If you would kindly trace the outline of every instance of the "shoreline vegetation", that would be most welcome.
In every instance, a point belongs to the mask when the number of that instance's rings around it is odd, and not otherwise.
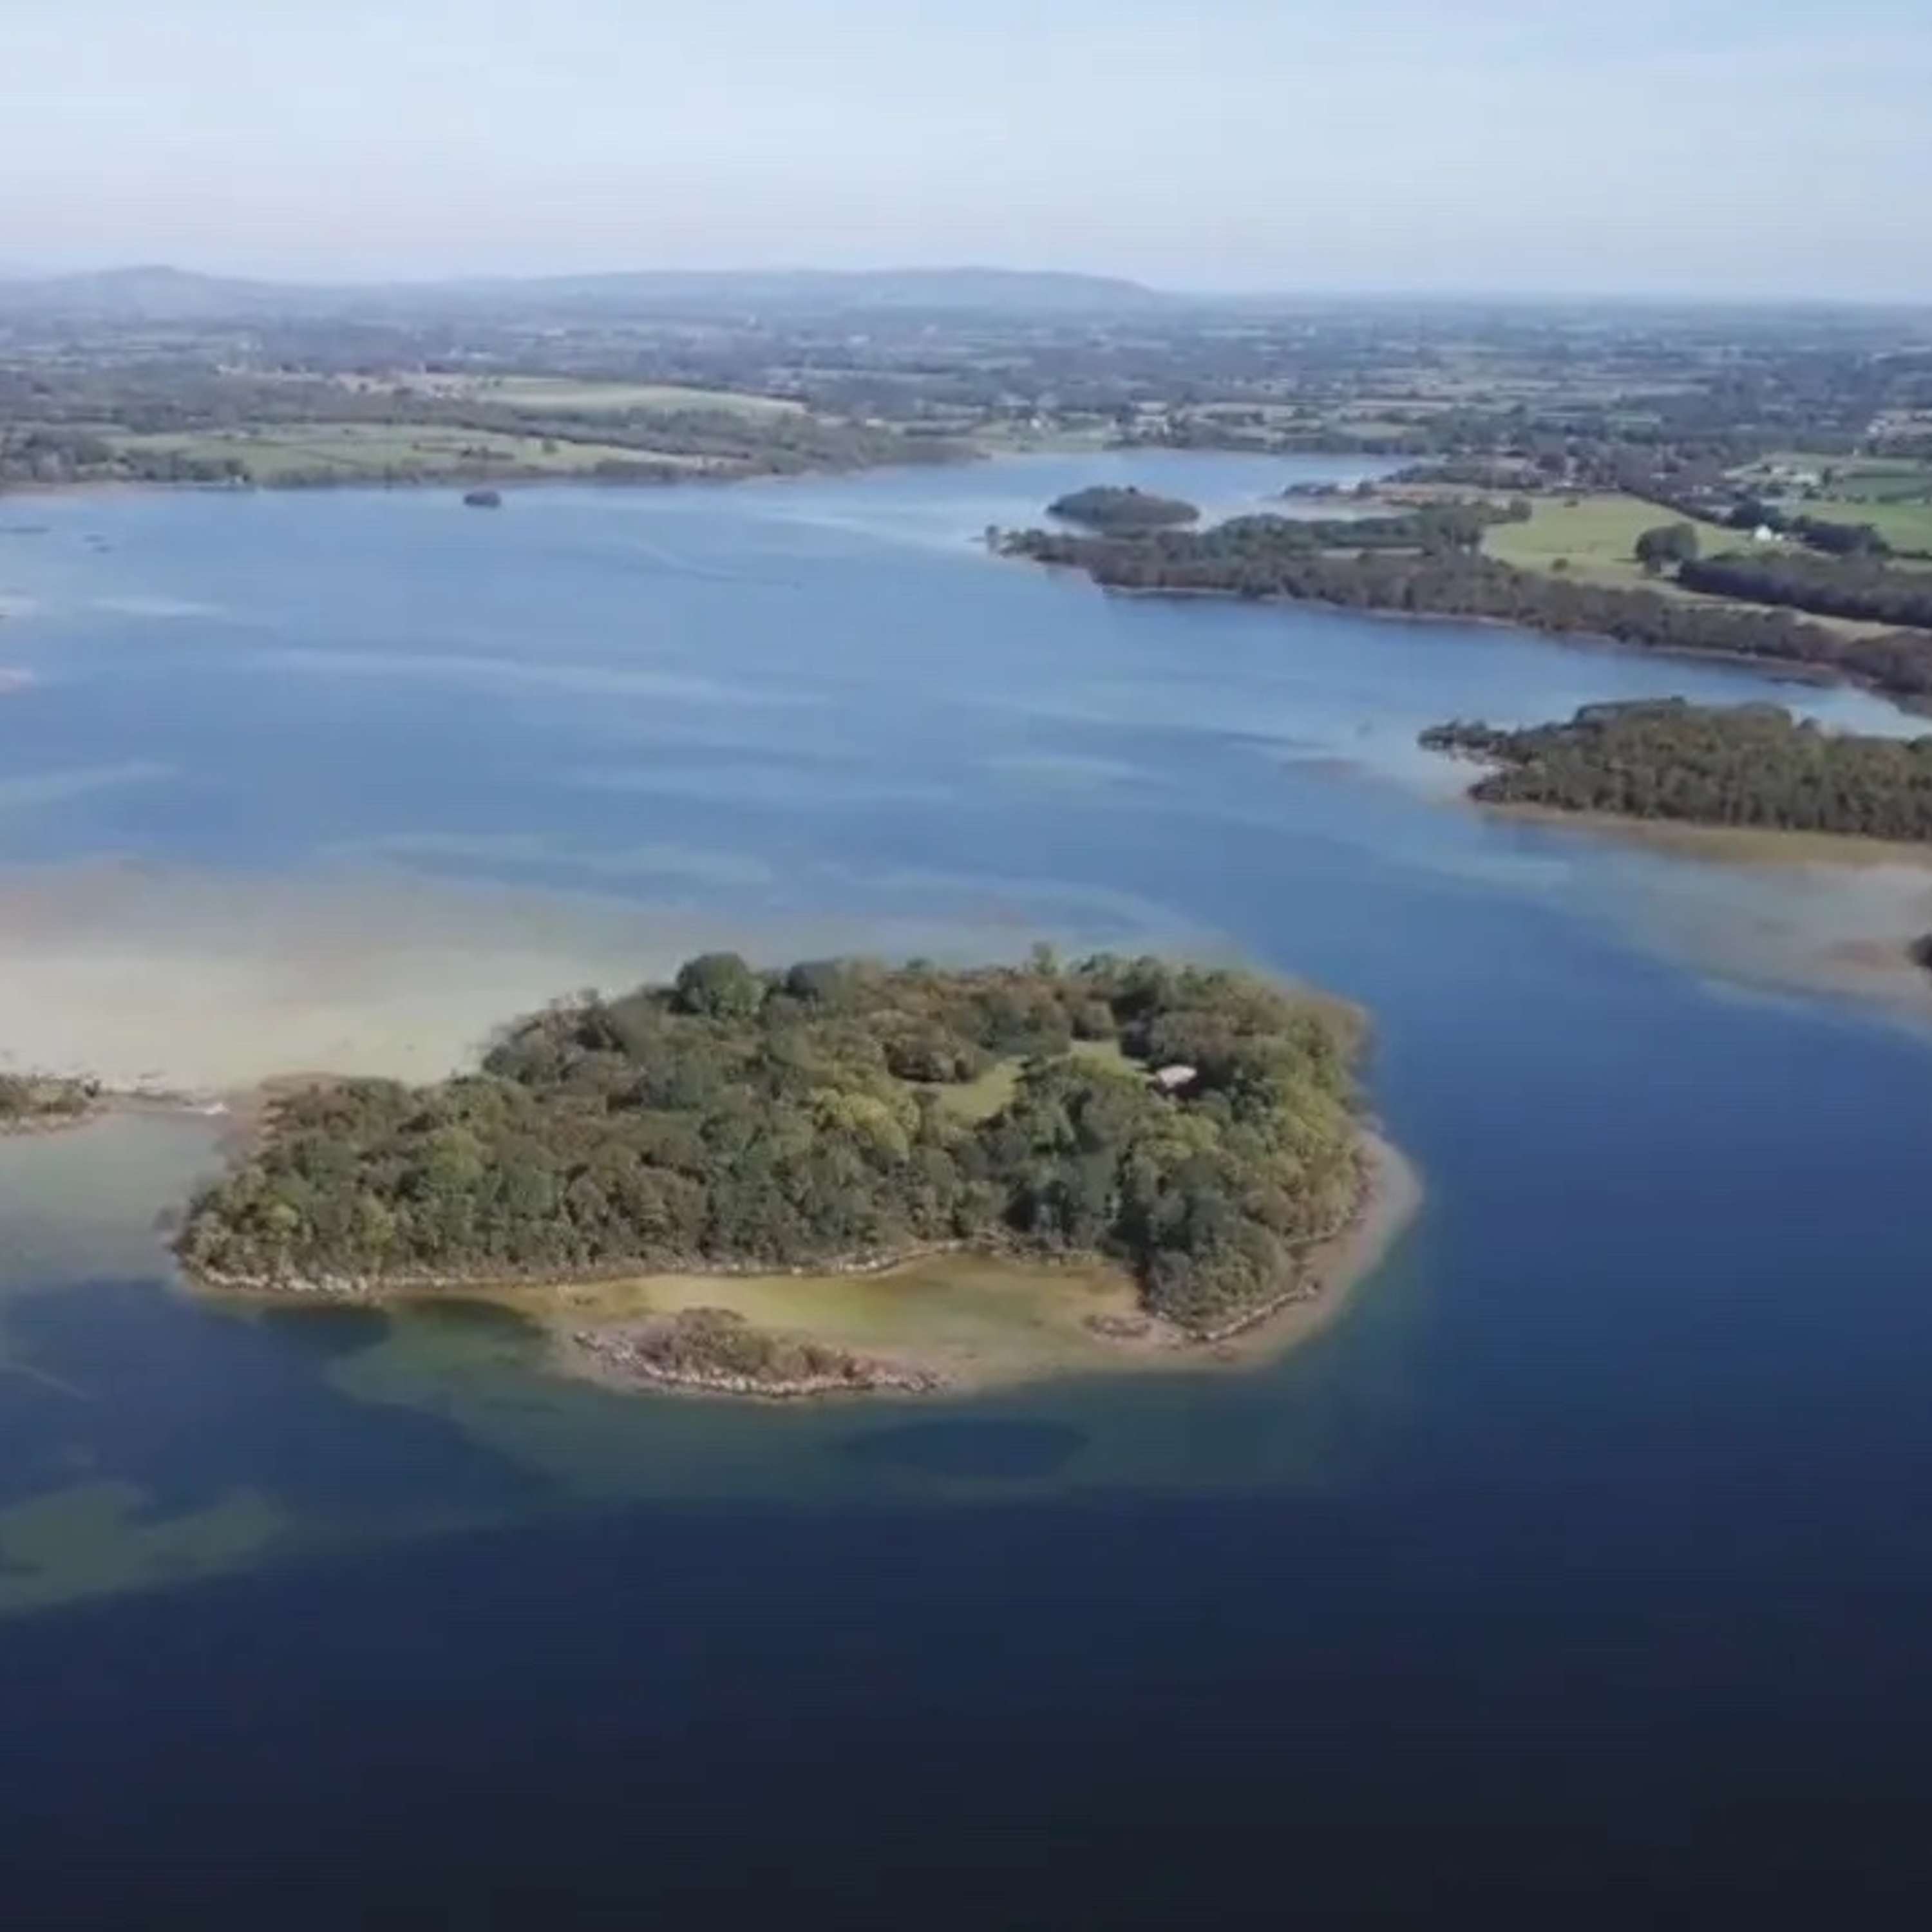
[[[1532,506],[1526,498],[1505,506],[1456,502],[1348,520],[1291,518],[1267,513],[1235,518],[1200,531],[1169,529],[1087,534],[1036,529],[997,533],[994,545],[1003,555],[1082,571],[1108,592],[1216,596],[1253,601],[1302,602],[1389,615],[1503,622],[1550,635],[1595,638],[1636,649],[1747,662],[1791,675],[1850,680],[1910,706],[1932,704],[1932,632],[1906,628],[1848,632],[1780,607],[1699,599],[1674,590],[1610,584],[1520,568],[1484,551],[1487,532],[1528,520]]]
[[[1421,1178],[1400,1151],[1371,1131],[1364,1133],[1364,1182],[1355,1214],[1332,1238],[1307,1254],[1295,1285],[1222,1333],[1198,1336],[1146,1313],[1125,1270],[1082,1263],[1030,1264],[1014,1256],[926,1257],[867,1273],[867,1294],[856,1306],[826,1306],[856,1276],[673,1277],[484,1294],[548,1331],[554,1360],[566,1372],[614,1387],[778,1401],[857,1394],[962,1394],[1055,1376],[1243,1370],[1274,1360],[1330,1327],[1414,1219],[1424,1198]],[[586,1307],[603,1318],[586,1326]]]
[[[1470,788],[1478,802],[1781,833],[1819,834],[1918,845],[1932,842],[1932,735],[1909,740],[1832,731],[1767,702],[1717,707],[1671,698],[1586,704],[1568,721],[1512,730],[1459,720],[1427,729],[1419,737],[1424,747],[1471,759],[1492,768]]]
[[[608,1382],[780,1398],[872,1390],[910,1393],[1126,1361],[1243,1354],[1248,1335],[1302,1331],[1345,1277],[1370,1264],[1414,1203],[1412,1176],[1362,1125],[1354,1077],[1364,1028],[1352,1010],[1242,974],[1102,956],[1064,968],[1042,948],[1028,966],[956,971],[829,960],[760,974],[730,954],[689,961],[672,985],[558,1004],[506,1029],[478,1072],[419,1089],[370,1080],[313,1085],[271,1102],[254,1146],[190,1205],[176,1245],[184,1271],[202,1286],[246,1295],[485,1298],[523,1310],[551,1331],[562,1365]]]

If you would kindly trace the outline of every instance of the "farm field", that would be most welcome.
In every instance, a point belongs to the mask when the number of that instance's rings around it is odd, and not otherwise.
[[[1834,495],[1807,500],[1800,506],[1803,513],[1831,521],[1871,524],[1895,552],[1923,556],[1932,555],[1932,479],[1921,473],[1927,493],[1914,500],[1846,494]]]
[[[1568,573],[1583,581],[1625,587],[1642,586],[1671,592],[1676,587],[1662,579],[1647,576],[1634,556],[1637,538],[1647,530],[1685,519],[1648,501],[1614,494],[1533,499],[1532,514],[1528,522],[1496,524],[1484,536],[1486,552],[1520,568],[1550,572],[1560,560],[1567,560]],[[1706,554],[1737,547],[1743,540],[1739,532],[1693,521]]]
[[[738,392],[665,384],[604,381],[560,376],[530,375],[443,376],[412,375],[393,385],[406,392],[451,400],[476,402],[533,414],[725,412],[757,418],[803,414],[803,405],[793,400]]]
[[[458,427],[350,423],[316,423],[218,430],[113,435],[112,442],[130,452],[177,455],[194,462],[237,460],[250,480],[266,484],[335,475],[345,482],[382,480],[393,475],[472,476],[496,471],[586,475],[603,463],[644,464],[700,472],[712,466],[700,458],[601,443],[481,432]]]

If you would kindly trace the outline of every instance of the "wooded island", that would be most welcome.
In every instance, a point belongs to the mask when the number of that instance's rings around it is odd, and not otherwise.
[[[1104,1260],[1132,1278],[1144,1316],[1196,1340],[1226,1334],[1307,1292],[1310,1252],[1348,1230],[1364,1209],[1370,1175],[1352,1074],[1363,1028],[1351,1010],[1239,973],[1101,956],[1062,969],[1042,948],[1028,966],[958,970],[832,960],[760,973],[731,953],[692,959],[669,985],[562,1003],[509,1026],[476,1072],[422,1088],[364,1079],[318,1086],[280,1101],[254,1150],[191,1204],[178,1246],[190,1275],[213,1286],[357,1294],[642,1275],[840,1274],[958,1250],[1024,1262]],[[718,1356],[713,1386],[758,1385],[758,1364],[774,1360],[790,1383],[917,1385],[750,1339],[736,1324],[688,1319],[598,1345],[645,1376],[704,1384],[691,1356]]]
[[[1142,490],[1137,487],[1094,486],[1066,494],[1048,506],[1049,514],[1103,532],[1126,533],[1190,524],[1201,514],[1195,506],[1184,500]]]
[[[1468,755],[1497,767],[1473,786],[1472,796],[1481,801],[1718,825],[1847,835],[1899,841],[1932,841],[1932,736],[1908,740],[1833,732],[1768,703],[1711,707],[1676,699],[1588,704],[1568,721],[1514,730],[1460,721],[1431,728],[1420,736],[1424,746]]]

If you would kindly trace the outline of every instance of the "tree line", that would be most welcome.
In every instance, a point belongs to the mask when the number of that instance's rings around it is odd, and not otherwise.
[[[1708,706],[1674,699],[1587,705],[1568,722],[1514,730],[1457,721],[1423,733],[1424,746],[1474,758],[1498,768],[1474,785],[1472,795],[1481,801],[1720,825],[1846,834],[1903,841],[1932,840],[1932,736],[1909,740],[1832,732],[1773,704]]]
[[[1196,1330],[1215,1328],[1294,1288],[1302,1249],[1348,1221],[1362,1185],[1352,1071],[1359,1029],[1343,1010],[1240,974],[1112,958],[960,972],[830,961],[760,974],[728,953],[689,962],[672,985],[568,1001],[510,1027],[476,1073],[422,1088],[368,1079],[318,1087],[284,1102],[256,1150],[192,1204],[178,1245],[190,1271],[214,1281],[470,1280],[604,1271],[830,1267],[952,1244],[1114,1258],[1136,1273],[1150,1309]]]
[[[1479,553],[1481,529],[1448,513],[1459,505],[1406,518],[1299,525],[1279,518],[1246,518],[1199,532],[1166,531],[1130,540],[1027,530],[1004,538],[1005,551],[1043,562],[1081,568],[1108,588],[1291,598],[1408,614],[1499,620],[1552,633],[1592,634],[1642,648],[1736,656],[1815,667],[1907,699],[1932,694],[1932,638],[1909,630],[1852,638],[1778,609],[1697,602],[1647,589],[1591,584],[1568,576],[1525,571]]]
[[[1864,556],[1816,556],[1790,552],[1725,553],[1708,558],[1690,557],[1679,562],[1676,579],[1688,589],[1824,615],[1932,630],[1932,572],[1898,570]]]

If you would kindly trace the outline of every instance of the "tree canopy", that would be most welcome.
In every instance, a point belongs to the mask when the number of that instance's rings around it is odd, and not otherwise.
[[[1099,530],[1125,532],[1186,524],[1195,520],[1200,514],[1196,506],[1182,500],[1144,491],[1135,486],[1094,485],[1063,496],[1048,506],[1049,514]]]
[[[1932,839],[1932,736],[1910,740],[1831,732],[1771,704],[1706,707],[1676,699],[1585,706],[1570,721],[1514,730],[1457,722],[1424,733],[1424,745],[1470,755],[1500,767],[1474,787],[1472,796],[1489,802],[1530,804],[1637,817],[1915,840]]]
[[[1636,560],[1648,571],[1656,572],[1668,566],[1696,559],[1700,553],[1700,542],[1696,528],[1688,522],[1681,521],[1645,530],[1637,538],[1634,549]]]
[[[477,1072],[422,1088],[369,1079],[317,1087],[282,1102],[256,1150],[193,1204],[178,1244],[184,1264],[204,1279],[256,1283],[450,1282],[630,1271],[842,1267],[956,1244],[1114,1258],[1136,1274],[1150,1309],[1197,1331],[1220,1327],[1295,1288],[1302,1250],[1346,1224],[1362,1186],[1352,1070],[1360,1030],[1345,1009],[1239,974],[1102,956],[1065,968],[1042,952],[1028,967],[958,971],[829,960],[760,973],[729,953],[688,962],[671,985],[565,1003],[508,1027]]]
[[[1915,628],[1853,637],[1779,609],[1703,601],[1521,569],[1480,552],[1482,530],[1504,513],[1449,505],[1401,517],[1306,524],[1268,515],[1236,518],[1201,532],[1162,531],[1129,538],[1027,531],[1005,539],[1006,553],[1084,569],[1103,586],[1124,590],[1215,592],[1250,598],[1279,597],[1407,614],[1498,619],[1551,632],[1595,634],[1643,648],[1719,653],[1820,666],[1901,698],[1932,694],[1932,638]],[[1717,587],[1707,575],[1726,559],[1684,563],[1679,574],[1688,586]]]

